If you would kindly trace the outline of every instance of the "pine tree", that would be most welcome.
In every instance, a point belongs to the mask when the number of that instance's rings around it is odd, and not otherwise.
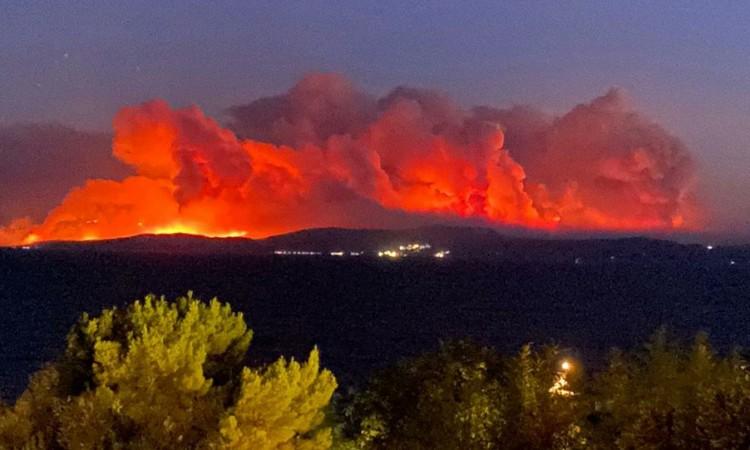
[[[64,356],[35,375],[27,390],[12,407],[0,412],[0,448],[56,448],[169,449],[173,448],[240,449],[321,449],[330,447],[330,430],[323,425],[324,411],[336,387],[336,380],[330,372],[320,369],[318,349],[314,349],[305,364],[282,359],[266,368],[243,367],[243,361],[252,337],[241,314],[215,299],[206,304],[189,294],[172,302],[150,296],[123,309],[111,308],[95,318],[84,314],[68,335],[68,343]]]

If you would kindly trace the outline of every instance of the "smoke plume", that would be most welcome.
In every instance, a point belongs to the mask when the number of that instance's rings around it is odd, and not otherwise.
[[[632,109],[616,89],[559,117],[549,117],[526,107],[462,109],[445,96],[428,90],[398,87],[381,99],[370,96],[339,75],[316,74],[307,76],[286,93],[230,108],[227,129],[194,107],[174,109],[160,99],[120,110],[114,120],[113,155],[132,168],[132,175],[119,179],[91,179],[74,189],[39,223],[19,219],[0,229],[0,243],[10,244],[55,239],[100,239],[146,233],[189,232],[208,235],[242,235],[257,237],[311,227],[329,226],[370,227],[407,223],[415,217],[434,220],[470,219],[500,226],[508,225],[548,230],[660,230],[700,228],[701,219],[693,199],[694,169],[690,155],[680,141]]]

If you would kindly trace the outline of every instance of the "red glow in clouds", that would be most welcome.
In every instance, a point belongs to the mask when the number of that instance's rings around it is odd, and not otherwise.
[[[667,230],[700,227],[692,198],[693,164],[682,144],[655,124],[626,108],[616,90],[553,119],[525,107],[502,110],[484,107],[463,111],[438,93],[401,87],[379,100],[357,91],[346,79],[335,75],[309,75],[286,93],[231,109],[230,131],[204,115],[197,107],[174,109],[160,99],[120,110],[114,121],[113,155],[133,168],[133,175],[121,180],[91,179],[73,190],[39,224],[20,218],[0,229],[0,244],[12,245],[47,240],[77,240],[112,238],[139,234],[183,232],[213,236],[260,237],[304,228],[326,226],[372,227],[388,216],[419,214],[438,218],[457,217],[480,219],[492,224],[559,230]]]

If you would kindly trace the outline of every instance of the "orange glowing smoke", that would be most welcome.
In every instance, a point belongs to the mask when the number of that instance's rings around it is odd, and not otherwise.
[[[401,87],[379,101],[357,91],[347,80],[335,75],[313,75],[304,79],[287,94],[232,109],[232,132],[206,116],[196,107],[172,109],[160,99],[120,110],[114,121],[113,155],[133,168],[133,175],[121,180],[92,179],[74,189],[39,224],[20,218],[0,229],[0,244],[13,245],[49,240],[103,239],[147,233],[189,233],[213,236],[239,236],[258,237],[310,227],[331,226],[369,227],[377,214],[404,213],[438,217],[464,217],[499,224],[555,230],[667,230],[697,227],[699,218],[692,200],[693,172],[691,159],[678,140],[623,106],[621,96],[614,91],[553,120],[529,111],[482,108],[464,112],[439,94]]]

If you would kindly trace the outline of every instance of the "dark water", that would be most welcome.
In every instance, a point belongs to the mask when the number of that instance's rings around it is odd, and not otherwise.
[[[742,265],[706,268],[673,262],[661,264],[548,265],[466,260],[383,261],[372,259],[349,259],[215,256],[209,257],[74,254],[12,251],[0,251],[0,388],[7,399],[16,396],[25,385],[30,373],[62,351],[66,332],[82,311],[96,312],[111,305],[121,305],[150,292],[174,296],[192,289],[199,298],[218,297],[244,313],[255,334],[250,356],[257,362],[268,361],[280,354],[304,356],[314,344],[320,346],[324,362],[344,384],[358,381],[375,369],[409,355],[435,348],[441,339],[469,337],[511,352],[524,342],[554,342],[574,349],[590,367],[601,363],[609,347],[634,347],[663,323],[686,338],[699,330],[708,331],[719,348],[750,344],[750,268]]]

